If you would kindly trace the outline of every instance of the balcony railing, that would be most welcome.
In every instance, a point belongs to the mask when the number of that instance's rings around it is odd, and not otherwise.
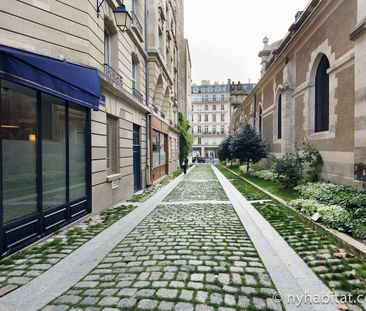
[[[104,72],[107,77],[114,83],[123,88],[123,78],[120,74],[107,64],[104,64]]]
[[[137,89],[133,88],[132,89],[132,94],[142,105],[143,103],[143,94],[138,91]]]
[[[143,28],[136,14],[132,10],[131,14],[132,16],[133,24],[139,32],[142,37],[143,37]]]

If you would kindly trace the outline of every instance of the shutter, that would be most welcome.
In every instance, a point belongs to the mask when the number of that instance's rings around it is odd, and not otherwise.
[[[115,174],[119,173],[119,133],[118,118],[111,116],[107,116],[107,162],[108,174]]]

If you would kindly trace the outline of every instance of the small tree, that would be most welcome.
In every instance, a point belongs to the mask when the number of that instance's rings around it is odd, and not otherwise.
[[[192,150],[193,141],[193,137],[190,132],[190,128],[191,128],[189,121],[184,117],[183,113],[179,112],[178,117],[178,124],[177,126],[179,131],[180,143],[180,157],[179,155],[180,166],[182,166],[184,159],[184,158],[188,156]]]
[[[267,147],[262,140],[260,135],[256,132],[255,128],[248,123],[244,123],[239,129],[232,139],[230,145],[233,157],[239,160],[241,164],[246,163],[247,165],[247,172],[249,172],[249,168],[250,162],[257,163],[263,158],[267,156]]]
[[[274,156],[271,157],[271,159],[274,163],[274,171],[276,174],[278,179],[283,186],[288,189],[296,187],[303,179],[303,163],[300,157],[298,151],[291,153],[287,153],[281,157],[278,158]]]
[[[232,160],[232,155],[230,146],[232,138],[231,134],[230,136],[226,137],[219,146],[218,149],[218,156],[220,161],[223,161]]]

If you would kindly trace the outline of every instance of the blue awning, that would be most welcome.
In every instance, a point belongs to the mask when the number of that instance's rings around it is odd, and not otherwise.
[[[74,103],[98,110],[101,96],[100,81],[97,70],[89,67],[74,64],[64,61],[18,49],[0,45],[0,77],[18,83],[40,90]]]

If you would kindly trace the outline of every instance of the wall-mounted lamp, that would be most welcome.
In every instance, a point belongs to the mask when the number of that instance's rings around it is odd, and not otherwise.
[[[132,18],[128,11],[127,10],[123,2],[118,7],[113,10],[114,15],[116,23],[116,26],[123,32],[124,32],[130,29],[132,22]],[[97,0],[97,15],[99,18],[100,10],[101,6],[105,0]]]

